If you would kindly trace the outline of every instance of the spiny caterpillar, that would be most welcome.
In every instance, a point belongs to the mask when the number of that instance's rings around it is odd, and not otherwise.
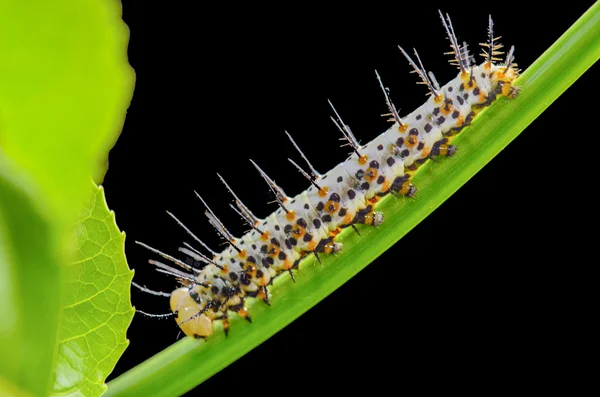
[[[427,102],[408,115],[401,117],[380,77],[376,75],[389,111],[386,115],[393,124],[389,129],[367,144],[360,145],[350,129],[330,102],[334,115],[331,119],[352,151],[348,158],[325,174],[318,173],[290,135],[286,133],[308,168],[308,173],[290,158],[291,163],[311,184],[308,190],[290,198],[254,161],[250,160],[267,184],[280,208],[264,219],[257,218],[242,202],[223,178],[219,177],[234,199],[231,207],[252,229],[240,238],[234,237],[198,194],[209,222],[229,246],[221,252],[213,251],[173,215],[169,214],[207,253],[201,252],[189,244],[179,248],[188,260],[181,260],[143,244],[139,244],[177,265],[180,269],[152,260],[158,271],[176,277],[183,286],[170,294],[151,290],[133,283],[139,289],[152,294],[169,297],[172,313],[165,315],[149,315],[162,317],[174,315],[179,326],[186,335],[203,339],[213,334],[213,321],[222,320],[225,333],[229,330],[228,312],[233,312],[250,321],[250,315],[245,303],[248,297],[258,298],[269,304],[270,297],[268,288],[274,278],[288,272],[292,278],[302,259],[311,253],[318,257],[342,251],[342,245],[335,239],[342,229],[350,227],[358,233],[357,224],[378,226],[384,221],[382,213],[375,210],[378,201],[389,193],[411,197],[417,195],[417,188],[410,183],[413,173],[429,159],[439,156],[451,157],[458,149],[450,143],[456,135],[472,122],[479,112],[496,100],[498,96],[515,97],[519,91],[513,84],[519,72],[513,62],[514,46],[509,50],[503,62],[500,58],[502,46],[493,35],[493,19],[489,18],[487,42],[482,43],[484,61],[477,66],[466,43],[459,44],[449,17],[439,13],[450,44],[451,63],[458,68],[459,74],[442,88],[431,72],[427,72],[415,49],[413,58],[400,47],[402,53],[430,93]],[[204,264],[200,269],[190,262]]]

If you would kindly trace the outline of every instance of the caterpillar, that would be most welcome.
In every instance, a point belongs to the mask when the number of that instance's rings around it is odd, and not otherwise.
[[[429,92],[427,103],[405,116],[401,116],[380,76],[375,75],[381,88],[392,126],[369,143],[361,145],[330,101],[333,123],[352,152],[348,158],[324,175],[317,172],[293,138],[288,134],[306,169],[291,159],[292,164],[311,184],[307,190],[290,198],[256,162],[252,163],[273,193],[279,209],[264,219],[259,219],[239,198],[223,177],[219,177],[233,198],[232,208],[253,229],[239,238],[234,237],[210,208],[201,195],[197,194],[205,208],[209,222],[229,246],[221,252],[213,251],[174,216],[170,214],[204,249],[204,253],[188,244],[178,250],[188,257],[183,261],[140,242],[145,247],[179,267],[152,260],[160,272],[176,277],[183,286],[170,294],[171,308],[182,331],[190,337],[205,338],[212,334],[214,321],[222,321],[224,329],[228,333],[228,315],[233,312],[250,321],[251,315],[245,304],[246,298],[257,297],[269,303],[269,286],[274,278],[286,273],[292,275],[306,255],[326,255],[343,251],[343,247],[334,239],[340,230],[360,224],[376,226],[385,221],[384,215],[376,210],[378,200],[385,195],[394,194],[410,197],[418,195],[418,188],[411,184],[411,175],[427,160],[441,156],[452,156],[457,149],[450,141],[498,96],[515,97],[519,90],[512,84],[519,74],[514,61],[514,46],[501,58],[501,47],[493,34],[493,20],[489,19],[487,41],[483,43],[483,62],[477,65],[466,43],[458,41],[449,16],[440,14],[451,48],[451,61],[459,70],[458,75],[443,87],[439,85],[434,75],[426,70],[417,52],[410,53],[400,48],[413,70]],[[146,292],[152,291],[134,284]]]

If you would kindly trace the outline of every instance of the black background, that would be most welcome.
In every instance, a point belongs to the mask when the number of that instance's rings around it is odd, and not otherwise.
[[[147,260],[152,256],[133,242],[139,240],[173,254],[186,235],[164,212],[169,209],[216,248],[218,240],[202,216],[202,208],[192,191],[199,191],[228,226],[237,234],[245,229],[227,206],[229,199],[215,175],[219,171],[258,215],[266,215],[275,208],[266,188],[247,160],[251,156],[292,196],[305,188],[307,183],[284,160],[295,154],[283,131],[291,132],[318,170],[326,171],[344,158],[326,100],[330,99],[361,141],[368,142],[388,127],[379,115],[387,109],[373,72],[377,69],[404,115],[424,102],[426,90],[418,84],[396,46],[417,47],[425,65],[443,85],[457,73],[446,61],[448,46],[436,9],[450,13],[458,36],[474,47],[486,38],[487,16],[491,12],[504,45],[516,45],[516,61],[525,69],[581,15],[594,1],[575,1],[563,9],[547,7],[515,8],[513,2],[439,2],[345,5],[336,9],[291,2],[274,6],[165,2],[123,1],[124,19],[130,29],[129,60],[137,75],[136,88],[121,137],[110,154],[110,167],[104,181],[108,204],[116,213],[118,226],[127,233],[126,253],[138,283],[169,292],[176,282],[153,271]],[[578,163],[595,152],[589,136],[599,130],[592,98],[598,90],[598,69],[596,65],[488,165],[422,223],[367,268],[303,316],[238,361],[199,386],[189,394],[294,392],[303,393],[330,389],[342,393],[355,390],[468,389],[483,380],[489,389],[520,380],[548,381],[540,368],[553,368],[572,347],[562,333],[582,320],[575,308],[588,292],[577,287],[585,260],[580,259],[577,235],[585,206],[581,197],[589,194],[570,175],[589,172]],[[136,315],[127,335],[131,342],[111,379],[175,342],[179,331],[173,320],[159,321]],[[168,312],[168,300],[133,291],[131,300],[137,308],[150,312]]]

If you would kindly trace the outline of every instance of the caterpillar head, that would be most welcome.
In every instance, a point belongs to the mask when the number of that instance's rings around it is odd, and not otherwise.
[[[172,292],[170,299],[171,310],[176,314],[176,321],[182,331],[188,336],[195,338],[204,338],[210,336],[213,332],[213,323],[210,318],[203,314],[198,315],[203,307],[191,297],[189,288],[179,288]]]

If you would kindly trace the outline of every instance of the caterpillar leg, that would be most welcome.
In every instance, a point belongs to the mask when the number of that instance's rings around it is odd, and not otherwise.
[[[378,211],[373,211],[373,206],[369,206],[357,212],[353,220],[352,224],[363,224],[368,225],[379,226],[383,221],[383,213]]]
[[[263,285],[265,286],[260,286],[256,291],[250,292],[246,292],[246,297],[251,297],[261,299],[268,305],[270,305],[270,296],[267,285]],[[229,310],[231,310],[236,311],[230,308]]]
[[[514,86],[511,82],[499,81],[494,91],[490,92],[487,97],[485,102],[482,105],[482,107],[486,107],[490,105],[495,101],[498,96],[504,96],[513,99],[517,97],[521,89],[522,88]]]
[[[334,241],[335,235],[321,240],[317,246],[314,252],[315,257],[320,264],[322,264],[321,260],[318,253],[323,253],[327,255],[333,254],[338,252],[342,250],[344,244]]]
[[[227,312],[226,311],[221,317],[215,318],[215,320],[222,320],[223,329],[226,337],[227,335],[228,337],[230,326],[229,320]]]
[[[294,269],[298,269],[301,261],[306,255],[306,252],[305,254],[295,261],[294,262],[291,266],[287,267],[285,267],[283,271],[287,271],[290,275],[291,278],[294,283],[295,281],[295,277],[293,271]]]
[[[431,156],[441,156],[452,157],[456,152],[458,146],[452,145],[448,145],[448,138],[444,138],[434,144],[431,151]]]
[[[237,313],[239,316],[245,319],[249,322],[251,323],[252,321],[247,308],[245,307],[243,302],[239,304],[234,306],[230,306],[229,309],[230,310]]]
[[[269,292],[267,286],[262,286],[258,292],[257,295],[257,297],[261,299],[268,305],[270,305],[270,299]]]
[[[227,292],[224,301],[219,302],[214,304],[214,308],[212,309],[216,314],[210,318],[214,320],[221,320],[222,322],[224,332],[227,337],[228,335],[230,326],[228,310],[237,313],[240,317],[244,318],[251,323],[251,319],[248,313],[248,310],[245,306],[244,299],[245,298],[237,295],[240,291],[237,287],[231,287]],[[262,289],[256,293],[256,296],[260,296]]]
[[[334,242],[335,236],[331,236],[321,240],[317,246],[315,251],[319,253],[331,254],[335,253],[340,252],[343,247],[342,243]]]
[[[396,178],[392,184],[390,188],[392,192],[401,194],[407,197],[412,197],[416,195],[417,189],[410,182],[410,177],[409,173],[404,175]]]

